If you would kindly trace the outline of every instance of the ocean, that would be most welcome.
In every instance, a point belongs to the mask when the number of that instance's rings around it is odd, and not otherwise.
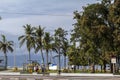
[[[21,55],[14,55],[16,56],[12,55],[8,55],[8,67],[12,67],[17,66],[18,67],[22,67],[24,63],[28,63],[29,62],[28,59],[28,54],[23,54]],[[40,64],[44,63],[43,62],[40,54],[31,54],[31,60],[36,61]],[[57,64],[58,62],[58,57],[52,58],[54,57],[49,57],[49,62],[53,64]],[[0,66],[4,66],[4,56],[1,56],[0,59],[3,60],[0,64]],[[61,66],[63,67],[64,64],[63,63],[64,59],[63,61],[63,56],[61,56]],[[46,63],[46,56],[44,54],[45,61],[45,65]]]
[[[14,66],[19,67],[21,67],[19,68],[23,67],[24,62],[25,63],[26,63],[30,62],[28,60],[28,54],[23,54],[21,55],[15,55],[17,56],[12,55],[8,55],[8,67],[11,68],[16,67]],[[42,64],[42,62],[43,64],[42,59],[40,54],[32,54],[31,56],[31,60],[36,61],[40,64]],[[50,61],[53,65],[54,64],[58,65],[58,57],[54,58],[53,57],[49,57],[49,63]],[[3,60],[0,64],[0,68],[2,66],[4,66],[4,58],[3,56],[0,56],[0,60]],[[60,59],[61,63],[61,68],[65,67],[64,66],[64,60],[62,55],[61,57],[61,61]],[[96,66],[96,68],[101,69],[100,66]],[[46,58],[44,54],[45,60],[45,65],[46,63]],[[82,66],[80,66],[80,69],[82,69]],[[85,67],[90,68],[88,66]],[[105,68],[107,69],[110,67]],[[68,59],[67,62],[68,64]],[[67,66],[68,66],[68,65],[67,64]]]

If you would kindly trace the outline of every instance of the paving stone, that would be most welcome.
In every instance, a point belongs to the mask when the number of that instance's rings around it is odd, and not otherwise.
[[[60,80],[70,80],[68,79],[57,79]]]
[[[52,79],[42,79],[45,80],[54,80]]]
[[[36,80],[33,78],[27,78],[27,80]]]
[[[34,79],[37,80],[44,80],[42,79]]]
[[[19,80],[19,78],[10,78],[10,80]]]
[[[8,78],[3,78],[0,80],[11,80]]]
[[[19,80],[28,80],[25,78],[19,78]]]

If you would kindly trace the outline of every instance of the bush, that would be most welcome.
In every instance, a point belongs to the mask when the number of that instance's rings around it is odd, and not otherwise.
[[[13,70],[14,72],[18,72],[18,67],[14,67]]]
[[[28,72],[31,73],[34,71],[30,68],[29,70],[28,68]]]
[[[37,72],[38,74],[42,73],[41,69],[40,68]]]
[[[72,72],[68,69],[63,69],[62,72],[67,73]]]

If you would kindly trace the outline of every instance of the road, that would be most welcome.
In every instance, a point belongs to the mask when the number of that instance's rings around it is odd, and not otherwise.
[[[29,75],[0,75],[0,80],[120,80],[120,76],[105,76],[107,77],[103,76],[44,76],[40,75],[42,76],[38,75],[31,75],[33,76]]]

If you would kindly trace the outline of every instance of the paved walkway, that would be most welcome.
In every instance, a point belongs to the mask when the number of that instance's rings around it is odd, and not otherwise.
[[[116,76],[118,75],[114,75],[110,73],[61,73],[60,76]],[[1,70],[0,75],[12,75],[10,76],[15,75],[24,75],[22,76],[27,75],[40,75],[40,76],[45,74],[39,74],[35,73],[29,74],[20,74],[20,72],[10,72],[6,71],[2,71]],[[49,76],[58,76],[60,74],[54,73],[50,73]]]
[[[36,76],[38,75],[34,76],[36,75],[29,76],[31,75],[17,76],[15,76],[11,75],[13,76],[8,75],[10,76],[5,75],[4,76],[0,76],[0,80],[120,80],[120,77],[116,77],[106,76],[106,77],[104,76],[100,77],[102,76],[97,77],[99,76]]]
[[[120,80],[120,76],[118,75],[109,74],[99,73],[62,73],[59,75],[56,73],[50,73],[49,75],[37,74],[36,73],[30,74],[20,74],[20,72],[16,72],[4,71],[0,71],[0,80]]]

